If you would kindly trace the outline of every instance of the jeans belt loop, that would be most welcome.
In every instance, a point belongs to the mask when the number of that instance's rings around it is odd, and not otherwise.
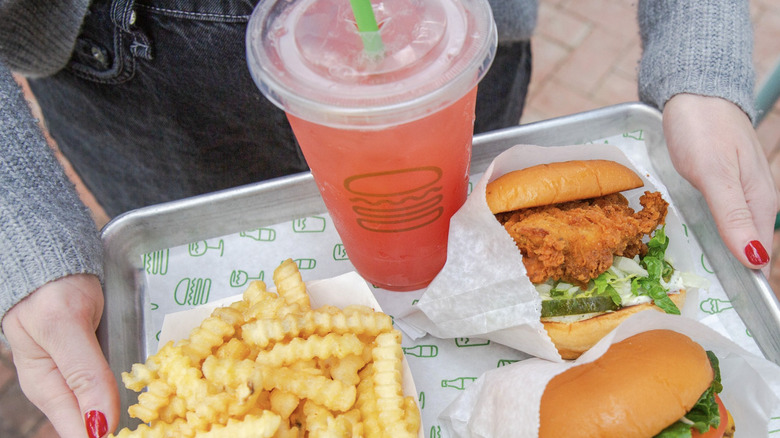
[[[135,0],[114,0],[112,4],[110,13],[113,24],[126,34],[130,35],[132,41],[130,45],[130,49],[133,56],[149,60],[153,58],[152,54],[151,41],[147,35],[135,26],[136,17]]]

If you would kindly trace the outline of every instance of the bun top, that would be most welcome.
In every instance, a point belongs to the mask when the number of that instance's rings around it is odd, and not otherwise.
[[[578,160],[538,165],[514,171],[501,176],[488,184],[486,190],[487,202],[492,214],[583,199],[593,198],[640,187],[643,185],[641,178],[629,168],[616,162],[605,160]]]
[[[669,330],[651,330],[633,336],[612,345],[607,352],[595,361],[571,368],[550,380],[541,399],[539,438],[570,436],[571,431],[576,430],[579,437],[647,437],[654,436],[687,413],[713,381],[714,374],[705,350],[685,335]]]

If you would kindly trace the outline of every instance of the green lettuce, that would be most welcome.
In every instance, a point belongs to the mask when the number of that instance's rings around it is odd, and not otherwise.
[[[706,287],[706,280],[691,273],[675,273],[675,269],[666,259],[666,252],[669,245],[669,239],[665,232],[665,226],[660,226],[653,234],[647,243],[648,251],[642,259],[637,256],[632,259],[619,256],[614,257],[612,266],[590,282],[585,289],[569,283],[551,280],[535,286],[542,299],[564,300],[600,296],[609,297],[616,306],[621,307],[626,305],[627,300],[636,301],[631,297],[648,297],[662,310],[670,314],[681,314],[680,310],[668,295],[672,283],[686,287]]]
[[[667,313],[672,314],[681,314],[679,309],[667,294],[668,290],[662,285],[661,280],[668,281],[674,270],[670,263],[665,260],[665,253],[669,243],[669,239],[665,234],[665,227],[660,227],[654,234],[647,244],[648,251],[645,257],[641,261],[641,265],[648,271],[648,277],[635,277],[636,291],[640,288],[645,290],[647,295],[651,297],[655,304]]]
[[[653,300],[655,304],[667,313],[674,314],[680,314],[680,310],[668,296],[668,288],[663,285],[662,281],[668,282],[675,268],[665,259],[665,254],[669,241],[663,226],[656,230],[647,244],[648,252],[638,264],[647,272],[647,276],[634,273],[624,273],[614,269],[607,270],[594,279],[591,287],[586,291],[581,291],[577,289],[567,289],[554,286],[550,294],[553,298],[565,299],[580,295],[584,296],[605,295],[610,297],[616,305],[623,306],[623,300],[619,291],[629,289],[634,296],[647,295]]]
[[[684,419],[679,420],[668,427],[653,438],[692,438],[691,428],[696,428],[701,434],[707,431],[711,428],[717,428],[720,424],[721,420],[717,403],[714,395],[722,391],[721,379],[718,358],[710,351],[706,351],[714,372],[714,378],[709,388],[704,392],[690,411],[685,415]]]

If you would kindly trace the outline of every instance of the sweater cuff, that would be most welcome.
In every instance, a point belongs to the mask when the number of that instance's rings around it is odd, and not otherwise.
[[[12,70],[31,77],[47,76],[55,73],[66,65],[74,48],[84,18],[88,9],[90,0],[9,0],[0,3],[0,59]]]
[[[753,37],[748,2],[744,1],[707,0],[692,2],[681,0],[641,0],[639,6],[639,20],[643,49],[639,70],[639,96],[641,100],[662,110],[666,102],[677,93],[688,93],[722,98],[737,104],[751,119],[755,121],[755,106],[753,94],[755,75],[752,59]]]
[[[10,308],[41,286],[51,281],[71,274],[84,273],[97,275],[102,281],[102,244],[96,227],[87,208],[80,200],[73,184],[68,179],[31,115],[21,91],[8,72],[0,64],[0,94],[5,96],[0,102],[0,130],[2,141],[0,159],[0,268],[0,322]]]

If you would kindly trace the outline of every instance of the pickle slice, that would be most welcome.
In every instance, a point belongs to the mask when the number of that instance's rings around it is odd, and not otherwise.
[[[542,300],[541,317],[550,317],[591,313],[602,312],[617,310],[620,308],[609,296],[594,296],[590,297],[578,297],[567,299],[560,299]]]

